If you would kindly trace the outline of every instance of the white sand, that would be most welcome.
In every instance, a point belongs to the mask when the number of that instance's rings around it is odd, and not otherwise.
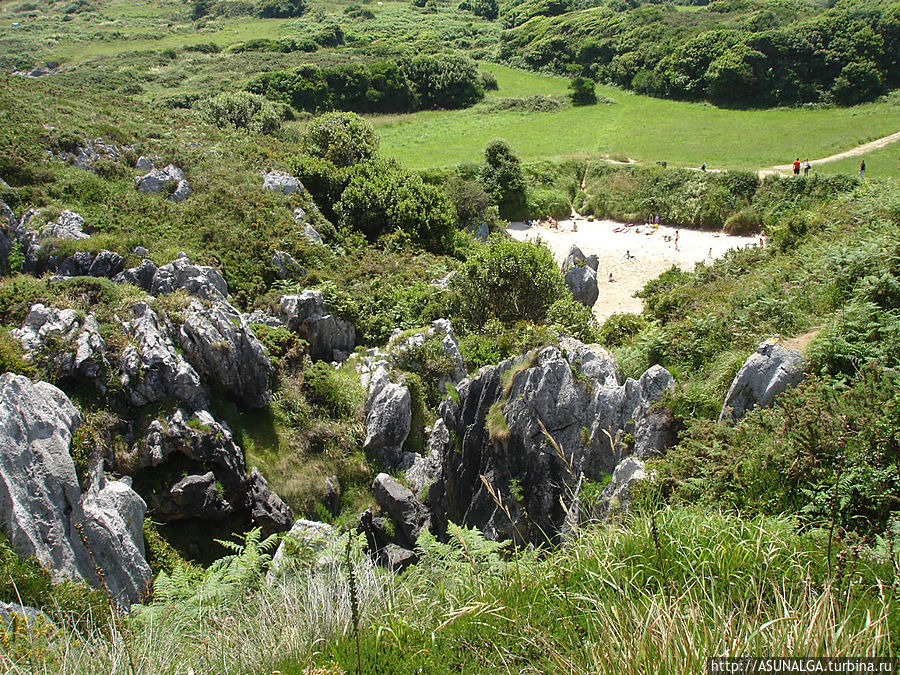
[[[711,232],[679,228],[678,251],[674,242],[676,228],[661,225],[657,228],[641,224],[634,227],[624,227],[623,223],[607,220],[589,221],[580,219],[560,221],[558,230],[536,225],[528,228],[523,222],[513,222],[508,229],[509,234],[520,241],[539,237],[548,244],[558,262],[562,263],[572,245],[576,244],[587,257],[595,253],[599,257],[598,273],[599,298],[592,309],[600,322],[615,312],[641,312],[642,300],[632,296],[649,281],[674,265],[688,271],[693,269],[696,263],[720,257],[729,249],[759,244],[759,237],[739,237]],[[572,231],[573,223],[577,224],[577,232]],[[611,272],[614,282],[607,281]],[[671,237],[671,241],[664,241],[667,235]],[[633,257],[626,259],[626,251]],[[625,228],[618,233],[615,228]]]

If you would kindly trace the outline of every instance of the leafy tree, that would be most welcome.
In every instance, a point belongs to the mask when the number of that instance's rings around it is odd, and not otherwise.
[[[346,167],[377,157],[379,139],[369,123],[355,113],[335,112],[321,115],[310,123],[305,132],[302,141],[303,150],[310,155],[330,162],[337,167]]]
[[[479,328],[492,318],[508,324],[520,321],[543,322],[551,305],[566,296],[567,291],[562,274],[555,262],[552,253],[543,242],[533,243],[492,235],[485,246],[472,255],[453,282],[453,287],[458,293],[462,318],[471,325]]]
[[[468,57],[460,54],[443,55],[434,56],[420,56],[405,60],[400,66],[411,84],[416,98],[416,109],[452,109],[466,107],[472,105],[484,97],[484,93],[475,62]]]
[[[488,144],[485,150],[485,164],[481,169],[479,177],[482,187],[496,202],[500,210],[500,215],[507,218],[514,217],[523,209],[525,202],[525,180],[520,162],[508,144],[502,140],[494,140]]]
[[[230,125],[240,129],[245,129],[262,133],[273,133],[280,128],[282,117],[275,105],[261,96],[247,92],[239,91],[223,93],[200,103],[197,107],[203,117],[219,126]]]
[[[568,88],[570,92],[568,96],[574,105],[586,105],[595,104],[597,100],[594,81],[586,77],[579,76],[572,79]]]
[[[842,105],[853,105],[874,99],[883,91],[883,82],[882,77],[875,64],[870,61],[862,62],[852,62],[843,67],[839,76],[835,79],[832,89],[832,93],[836,102]]]
[[[257,6],[257,14],[263,18],[288,18],[301,16],[307,10],[306,0],[262,0]]]
[[[436,187],[425,184],[419,176],[403,169],[395,160],[378,159],[356,164],[348,173],[349,180],[335,209],[343,225],[362,232],[371,242],[386,234],[399,232],[409,236],[411,243],[435,252],[448,252],[452,247],[452,236],[455,222],[453,207],[446,195]]]

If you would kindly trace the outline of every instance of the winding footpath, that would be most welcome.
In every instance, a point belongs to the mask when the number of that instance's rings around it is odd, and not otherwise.
[[[815,166],[826,163],[863,155],[874,150],[880,149],[897,142],[900,142],[900,131],[858,146],[846,151],[823,158],[810,160],[810,165]],[[760,169],[758,172],[760,176],[769,175],[777,173],[791,173],[793,169],[793,164],[783,164],[781,165],[776,165],[768,169]]]

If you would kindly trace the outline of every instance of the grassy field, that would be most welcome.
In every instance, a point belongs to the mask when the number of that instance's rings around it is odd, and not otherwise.
[[[824,157],[900,130],[900,106],[886,101],[850,108],[822,109],[725,110],[705,104],[687,103],[645,97],[612,88],[598,87],[598,92],[615,103],[543,112],[495,111],[488,115],[476,108],[462,111],[434,111],[372,119],[386,153],[417,169],[479,160],[484,147],[492,138],[506,139],[524,162],[579,154],[625,156],[644,162],[663,160],[675,165],[698,166],[704,162],[715,168],[755,169],[790,161],[796,156]],[[564,78],[528,73],[493,64],[482,64],[482,68],[495,74],[501,87],[495,96],[558,95],[566,93],[567,82]],[[833,165],[839,170],[848,170],[842,165]]]

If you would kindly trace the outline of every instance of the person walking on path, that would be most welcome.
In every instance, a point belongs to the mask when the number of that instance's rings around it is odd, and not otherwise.
[[[811,167],[811,165],[809,159],[807,158],[804,163],[803,167],[804,177],[808,176],[809,171]]]
[[[801,163],[798,157],[793,164],[793,171],[794,175],[799,175],[801,166]]]
[[[863,159],[860,164],[859,171],[859,177],[864,180],[864,175],[866,168],[866,164],[864,159]]]

